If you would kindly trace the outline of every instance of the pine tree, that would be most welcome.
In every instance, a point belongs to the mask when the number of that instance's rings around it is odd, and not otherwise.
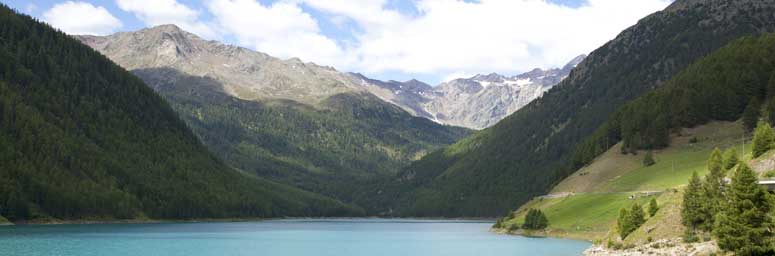
[[[744,163],[738,166],[727,193],[726,205],[718,216],[713,232],[721,249],[734,252],[738,255],[762,255],[773,252],[769,250],[769,237],[773,234],[769,231],[774,225],[769,215],[770,207],[768,193],[758,185],[757,175]]]
[[[735,147],[728,149],[724,152],[724,167],[727,171],[728,170],[732,169],[734,166],[738,164],[739,161]]]
[[[542,211],[535,209],[529,209],[524,221],[522,228],[532,230],[545,229],[548,225],[548,220]]]
[[[654,165],[656,163],[653,157],[653,155],[651,151],[648,151],[645,155],[643,161],[643,165],[647,167],[650,166]]]
[[[637,203],[634,203],[629,212],[629,220],[631,227],[630,233],[634,231],[638,228],[644,223],[645,223],[645,215],[642,206]]]
[[[621,239],[624,239],[629,234],[629,230],[631,230],[631,226],[629,222],[629,213],[627,209],[625,208],[621,208],[617,220],[617,230],[619,233]]]
[[[747,132],[751,131],[756,127],[760,117],[760,103],[758,98],[754,97],[749,103],[745,109],[742,116],[742,121],[745,128]]]
[[[771,127],[767,123],[763,122],[759,122],[754,133],[752,152],[754,158],[758,157],[770,150],[771,150],[775,141],[775,135]]]
[[[717,147],[712,153],[708,161],[708,168],[709,172],[704,179],[702,193],[701,205],[702,205],[700,213],[704,223],[700,227],[702,230],[711,231],[715,215],[719,212],[720,208],[719,202],[723,201],[723,196],[722,189],[724,180],[723,159],[720,151]]]
[[[639,204],[635,203],[628,211],[625,207],[621,209],[617,221],[617,226],[619,234],[622,239],[626,238],[629,234],[638,229],[645,221],[645,216],[643,208]]]
[[[652,217],[655,215],[659,208],[658,209],[658,205],[656,199],[652,197],[649,203],[649,207],[648,212],[649,210],[649,216]]]
[[[702,184],[697,172],[693,172],[688,185],[684,192],[681,211],[682,223],[690,230],[696,230],[701,224],[702,226],[704,220],[701,213],[703,195],[702,194]]]

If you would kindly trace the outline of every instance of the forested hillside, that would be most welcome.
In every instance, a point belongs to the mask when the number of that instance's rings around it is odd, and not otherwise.
[[[636,202],[643,204],[651,197],[659,202],[660,211],[632,236],[621,237],[624,243],[639,245],[647,242],[646,236],[656,240],[677,238],[684,235],[680,212],[683,194],[688,188],[693,173],[702,178],[704,189],[713,164],[722,165],[726,176],[731,177],[737,163],[757,163],[752,158],[763,157],[759,162],[770,162],[771,153],[764,154],[773,147],[771,137],[760,140],[766,143],[758,143],[754,134],[754,142],[750,144],[751,128],[760,120],[775,122],[775,78],[775,34],[739,38],[689,66],[660,87],[628,103],[615,112],[607,122],[576,151],[576,163],[583,166],[553,189],[549,197],[534,199],[501,224],[501,229],[520,222],[527,208],[537,208],[549,213],[549,233],[586,239],[601,239],[616,233],[616,216],[621,208],[628,208]],[[770,177],[768,165],[752,164],[764,177]],[[646,155],[651,155],[652,161],[646,164]],[[720,152],[713,153],[717,149],[724,150],[723,156]],[[710,201],[722,201],[722,197]],[[759,144],[764,146],[757,152]]]
[[[206,149],[166,103],[140,80],[95,51],[68,36],[34,20],[30,17],[17,14],[4,5],[0,5],[0,214],[14,221],[54,218],[58,219],[211,218],[344,215],[359,214],[358,210],[334,200],[239,173],[225,165]]]
[[[678,74],[663,86],[625,105],[614,113],[594,134],[578,147],[573,160],[574,166],[580,167],[588,163],[598,155],[620,141],[623,141],[622,153],[635,152],[640,149],[659,149],[670,144],[670,133],[678,128],[700,125],[712,120],[733,121],[742,118],[747,130],[752,131],[760,116],[764,115],[766,120],[775,123],[775,103],[772,99],[775,95],[775,35],[769,34],[757,37],[745,37],[735,41],[697,62]]]
[[[185,75],[173,68],[141,69],[133,71],[165,97],[207,146],[230,165],[250,173],[273,180],[348,201],[354,200],[352,194],[371,179],[391,176],[410,161],[418,158],[427,151],[451,144],[468,133],[467,129],[440,125],[426,119],[412,116],[398,107],[380,100],[373,95],[362,93],[351,93],[335,95],[321,102],[322,109],[290,100],[256,101],[238,99],[224,92],[221,84],[214,79]]]
[[[386,182],[370,191],[382,202],[368,207],[371,211],[384,211],[389,208],[397,209],[397,215],[424,216],[495,216],[538,195],[545,193],[560,180],[575,170],[571,160],[577,144],[590,135],[619,107],[631,100],[661,85],[691,63],[737,38],[775,30],[775,3],[768,1],[748,1],[714,0],[706,1],[678,0],[665,10],[644,18],[636,25],[624,31],[616,38],[595,51],[573,71],[568,78],[543,96],[491,128],[477,133],[445,149],[429,155],[414,164],[400,175],[401,184]]]

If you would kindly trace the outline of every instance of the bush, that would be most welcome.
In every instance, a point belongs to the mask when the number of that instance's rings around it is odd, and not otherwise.
[[[656,163],[654,157],[653,159],[653,155],[651,151],[648,151],[644,157],[643,161],[643,165],[647,167],[650,166],[654,165]]]
[[[692,231],[688,229],[687,229],[682,238],[685,243],[694,243],[699,242],[699,237]]]
[[[655,198],[652,198],[649,203],[649,207],[648,212],[649,210],[649,216],[652,217],[655,215],[659,208],[657,202]]]

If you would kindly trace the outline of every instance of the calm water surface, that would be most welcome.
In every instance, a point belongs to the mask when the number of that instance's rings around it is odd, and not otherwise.
[[[79,225],[19,226],[0,227],[0,255],[138,255],[142,256],[165,255],[207,256],[227,255],[294,256],[299,255],[330,256],[362,256],[383,255],[398,256],[433,255],[446,256],[469,255],[483,256],[492,255],[580,255],[590,244],[582,241],[497,235],[487,232],[492,223],[463,221],[387,220],[357,219],[353,220],[285,220],[254,222],[222,223],[119,224]]]

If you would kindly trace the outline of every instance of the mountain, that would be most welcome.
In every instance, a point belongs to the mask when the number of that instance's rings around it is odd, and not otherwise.
[[[536,69],[526,73],[510,77],[503,76],[495,73],[487,75],[477,75],[473,77],[457,79],[432,87],[424,83],[414,80],[403,82],[392,81],[384,82],[367,78],[359,74],[353,74],[368,90],[386,101],[393,103],[416,115],[430,119],[443,124],[459,126],[475,129],[482,129],[491,126],[529,103],[540,96],[568,76],[571,70],[587,56],[582,55],[575,58],[562,68],[558,68],[546,70]]]
[[[4,5],[0,5],[0,167],[0,214],[13,221],[62,219],[71,220],[228,218],[255,217],[360,215],[361,210],[334,200],[239,172],[227,166],[210,153],[164,100],[133,75],[75,39],[27,16],[18,14]]]
[[[331,96],[342,93],[363,91],[360,85],[353,83],[350,77],[331,68],[303,62],[296,58],[283,60],[258,52],[239,47],[204,40],[173,25],[162,25],[133,32],[118,33],[107,37],[93,36],[77,36],[81,41],[104,54],[127,70],[162,68],[171,68],[188,75],[215,79],[222,85],[225,92],[237,98],[247,100],[270,100],[283,99],[315,105]]]
[[[432,153],[415,162],[400,175],[398,184],[386,182],[371,189],[376,203],[366,207],[370,211],[382,212],[392,210],[394,215],[417,216],[495,216],[538,195],[544,194],[555,184],[575,170],[571,160],[576,146],[595,131],[616,109],[631,100],[658,87],[693,62],[739,37],[775,31],[775,18],[771,14],[775,8],[775,2],[718,0],[700,1],[677,0],[664,10],[644,18],[592,53],[572,71],[566,79],[539,98],[490,128],[476,133],[447,148]]]
[[[775,34],[770,33],[760,36],[747,36],[734,41],[693,63],[668,80],[664,85],[629,102],[618,109],[576,152],[583,155],[592,153],[582,166],[552,189],[548,196],[539,197],[524,205],[511,217],[504,218],[501,227],[505,228],[519,221],[527,209],[539,209],[548,214],[550,233],[596,241],[619,240],[615,231],[617,214],[621,208],[628,207],[635,201],[645,205],[652,196],[659,202],[659,211],[634,233],[623,239],[622,243],[638,245],[664,239],[675,239],[684,236],[686,228],[680,223],[684,189],[695,171],[701,178],[710,172],[710,157],[715,148],[724,151],[724,167],[727,177],[732,177],[736,163],[729,160],[734,153],[737,160],[749,164],[761,179],[767,179],[774,155],[770,152],[757,157],[752,155],[751,134],[745,127],[745,114],[751,109],[761,109],[761,120],[775,123]],[[654,164],[643,164],[647,152],[653,153]],[[631,195],[638,195],[632,201]]]
[[[225,45],[214,41],[206,41],[173,25],[164,25],[133,32],[121,33],[103,37],[77,36],[80,40],[132,71],[166,99],[205,145],[228,164],[243,171],[278,182],[295,186],[350,202],[354,200],[353,193],[369,180],[379,177],[391,177],[414,160],[434,150],[453,143],[469,133],[467,129],[442,125],[423,118],[413,116],[400,108],[374,96],[348,74],[310,63],[302,63],[298,59],[282,60],[243,48]]]

